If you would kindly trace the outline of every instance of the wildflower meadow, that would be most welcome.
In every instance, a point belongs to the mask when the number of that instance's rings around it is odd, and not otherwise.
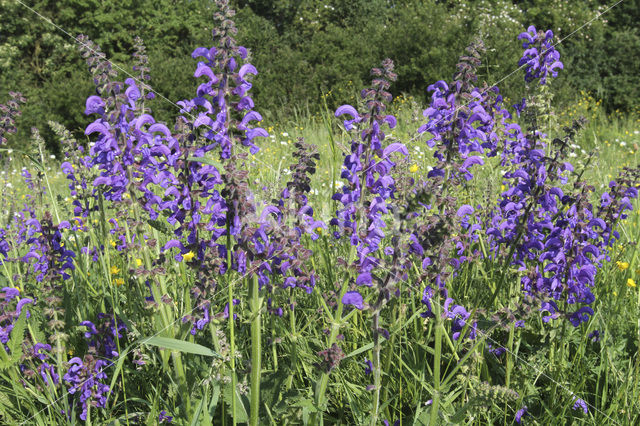
[[[370,81],[348,92],[322,94],[319,111],[276,121],[253,99],[258,68],[252,64],[251,47],[238,43],[237,15],[226,0],[216,0],[209,46],[192,46],[190,69],[174,69],[177,78],[199,85],[189,99],[171,99],[154,89],[154,75],[143,39],[132,34],[129,66],[114,65],[96,42],[81,34],[73,40],[94,88],[83,95],[84,126],[80,133],[44,116],[28,135],[17,131],[27,104],[38,101],[13,91],[0,103],[0,424],[336,425],[557,424],[635,425],[640,423],[640,231],[638,214],[640,110],[608,113],[593,93],[581,92],[569,106],[556,103],[553,83],[559,75],[573,73],[556,47],[561,40],[553,30],[530,25],[511,35],[520,57],[513,58],[511,78],[522,80],[521,89],[503,93],[499,84],[479,77],[490,46],[477,36],[459,55],[455,68],[427,87],[427,102],[393,89],[399,77],[393,60],[371,63]],[[50,153],[45,135],[55,135],[61,154]],[[172,120],[157,119],[155,110],[172,106]]]

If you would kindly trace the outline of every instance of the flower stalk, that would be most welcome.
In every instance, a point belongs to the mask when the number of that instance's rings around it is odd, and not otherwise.
[[[260,393],[261,367],[261,356],[262,352],[261,343],[261,315],[263,298],[260,297],[258,275],[254,274],[251,279],[249,291],[249,296],[251,307],[251,367],[250,400],[250,426],[257,426],[259,423]]]

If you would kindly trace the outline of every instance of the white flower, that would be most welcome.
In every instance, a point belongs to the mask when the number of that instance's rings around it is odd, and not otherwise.
[[[289,134],[287,132],[283,132],[281,133],[283,137],[289,137]]]
[[[622,147],[625,147],[626,145],[626,144],[623,140],[622,143],[621,141],[619,145]]]
[[[571,152],[567,155],[572,158],[578,157],[577,156],[577,154],[575,152]]]

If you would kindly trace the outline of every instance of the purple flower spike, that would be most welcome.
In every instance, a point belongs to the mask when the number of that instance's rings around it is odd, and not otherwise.
[[[548,75],[554,78],[558,76],[558,70],[563,69],[563,65],[560,61],[560,54],[552,44],[553,34],[550,30],[545,32],[537,31],[534,26],[530,26],[527,31],[520,34],[518,39],[524,39],[523,46],[524,50],[523,55],[518,64],[520,66],[524,66],[525,72],[525,81],[530,82],[539,79],[541,85],[546,84]]]

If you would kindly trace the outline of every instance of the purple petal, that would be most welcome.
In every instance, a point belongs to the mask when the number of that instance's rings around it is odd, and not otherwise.
[[[359,310],[363,310],[363,299],[360,293],[356,291],[350,291],[346,292],[342,299],[342,303],[345,305],[349,305],[353,306]]]
[[[353,106],[349,105],[341,105],[335,112],[335,116],[338,117],[341,115],[345,114],[349,114],[350,115],[354,118],[358,118],[359,116],[358,112],[356,110]]]

